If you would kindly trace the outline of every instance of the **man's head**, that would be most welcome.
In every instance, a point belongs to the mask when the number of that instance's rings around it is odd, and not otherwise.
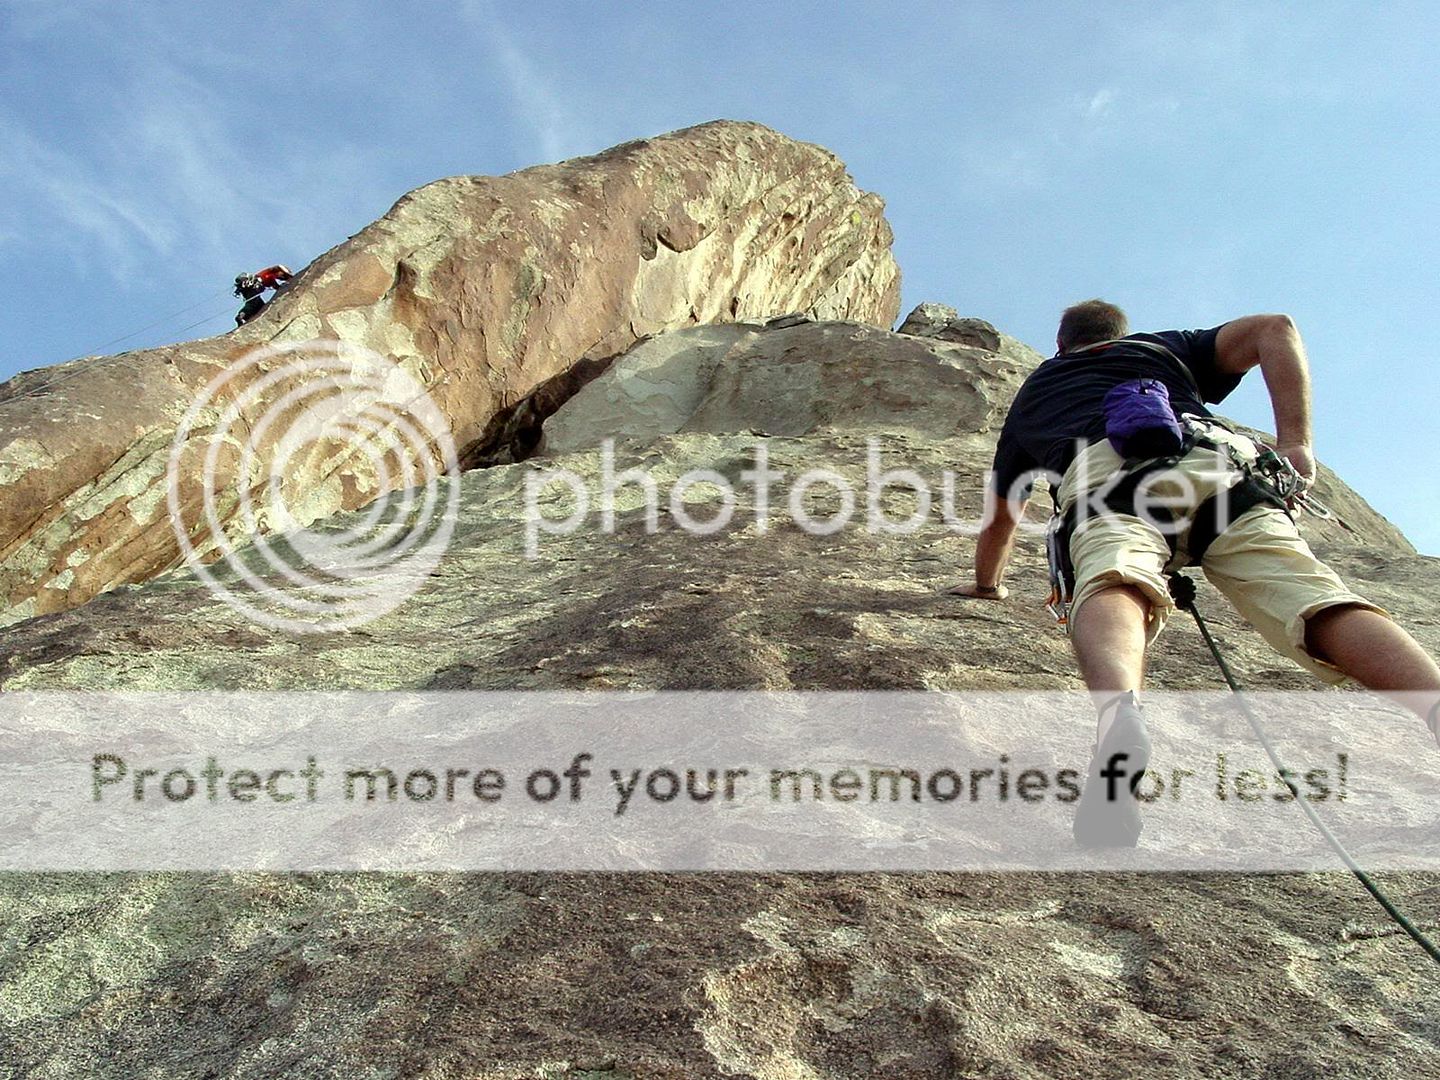
[[[1128,318],[1121,308],[1100,299],[1093,299],[1073,305],[1065,310],[1061,318],[1057,335],[1057,347],[1062,354],[1093,343],[1123,337],[1129,334]]]

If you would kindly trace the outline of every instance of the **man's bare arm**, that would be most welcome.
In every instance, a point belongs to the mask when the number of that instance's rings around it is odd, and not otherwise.
[[[1216,341],[1216,368],[1227,374],[1242,374],[1257,366],[1261,367],[1274,412],[1278,452],[1290,461],[1303,476],[1313,479],[1315,471],[1312,443],[1310,378],[1307,359],[1299,332],[1290,316],[1279,314],[1250,315],[1222,326]]]
[[[1013,547],[1018,524],[1026,505],[1024,501],[1012,502],[987,489],[984,521],[977,539],[974,583],[955,587],[949,590],[953,594],[982,599],[1002,600],[1008,596],[1008,590],[1001,581]]]

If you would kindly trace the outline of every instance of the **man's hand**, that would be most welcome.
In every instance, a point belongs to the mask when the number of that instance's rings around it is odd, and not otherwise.
[[[1308,489],[1315,481],[1317,468],[1311,447],[1305,444],[1299,444],[1288,446],[1281,446],[1276,448],[1276,453],[1290,463],[1304,482],[1304,488]]]
[[[1004,600],[1010,593],[1000,582],[1011,551],[1019,519],[1023,514],[1026,502],[1022,499],[1012,503],[996,494],[993,489],[987,489],[985,500],[984,521],[978,538],[973,582],[955,586],[948,590],[949,594],[970,598],[989,600]],[[994,586],[981,586],[982,579],[996,582]]]
[[[955,586],[946,591],[950,594],[964,597],[989,600],[1005,600],[1009,594],[1008,588],[1002,584],[997,586],[983,587],[976,583],[968,583]]]

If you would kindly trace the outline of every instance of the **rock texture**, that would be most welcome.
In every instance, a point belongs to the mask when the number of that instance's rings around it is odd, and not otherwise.
[[[993,350],[999,348],[1002,336],[990,323],[979,319],[958,317],[955,309],[946,305],[926,302],[916,307],[906,318],[898,328],[898,332],[975,346],[979,348]]]
[[[1430,966],[1344,875],[564,875],[135,875],[9,876],[0,882],[0,1068],[19,1075],[412,1076],[618,1080],[737,1076],[774,1080],[991,1077],[1434,1077],[1440,1000]],[[524,557],[523,483],[530,470],[564,467],[595,478],[603,439],[617,437],[617,468],[643,464],[663,479],[700,466],[737,478],[763,443],[775,469],[829,468],[863,483],[867,446],[930,477],[955,470],[957,513],[974,517],[999,417],[1036,354],[1002,336],[998,351],[843,322],[695,327],[640,343],[546,420],[538,458],[466,474],[458,534],[436,577],[402,609],[352,633],[292,637],[248,624],[182,571],[10,629],[0,655],[0,688],[982,689],[1079,687],[1067,646],[1044,611],[1045,573],[1039,541],[1022,538],[1006,604],[969,603],[943,593],[969,569],[974,542],[934,519],[908,537],[850,528],[821,538],[784,526],[758,537],[743,496],[731,527],[706,538],[683,533],[666,514],[652,535],[635,507],[612,535],[544,536],[537,559]],[[1315,545],[1348,578],[1440,652],[1440,562],[1422,557],[1327,469],[1318,490],[1361,534],[1320,522],[1305,527]],[[1201,604],[1248,685],[1311,688],[1309,677],[1279,660],[1202,584]],[[1152,683],[1165,689],[1215,687],[1218,680],[1197,633],[1177,622],[1156,652]],[[1440,886],[1433,875],[1387,875],[1386,886],[1423,926],[1440,916]],[[1395,734],[1397,752],[1432,755],[1418,724]],[[896,492],[885,508],[903,517],[909,500]]]
[[[996,334],[994,351],[958,344],[915,341],[871,327],[844,323],[780,326],[713,326],[668,334],[633,348],[565,404],[545,423],[542,450],[546,455],[599,446],[604,437],[643,439],[682,431],[802,436],[821,431],[864,431],[885,435],[901,433],[928,440],[985,438],[998,407],[1003,410],[1023,374],[1039,360],[1026,346]]]
[[[857,190],[835,155],[754,124],[716,122],[569,161],[498,177],[454,177],[406,194],[384,217],[318,259],[255,321],[225,336],[106,358],[93,358],[19,376],[0,390],[0,621],[71,608],[116,585],[144,580],[179,561],[165,508],[165,468],[177,422],[196,395],[216,374],[256,346],[326,338],[362,345],[394,360],[428,389],[449,422],[462,456],[472,458],[497,413],[578,363],[614,356],[642,337],[688,325],[761,318],[793,311],[891,326],[898,310],[898,278],[880,198]],[[381,492],[371,462],[341,453],[298,462],[285,482],[308,520],[363,505]],[[199,484],[188,476],[181,496],[188,513],[200,499]],[[275,446],[262,437],[255,466],[263,471]]]

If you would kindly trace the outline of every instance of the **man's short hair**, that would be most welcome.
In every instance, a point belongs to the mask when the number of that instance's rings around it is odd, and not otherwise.
[[[1078,303],[1066,309],[1062,315],[1057,336],[1057,340],[1062,352],[1098,342],[1127,336],[1130,332],[1127,315],[1119,307],[1097,298]]]

